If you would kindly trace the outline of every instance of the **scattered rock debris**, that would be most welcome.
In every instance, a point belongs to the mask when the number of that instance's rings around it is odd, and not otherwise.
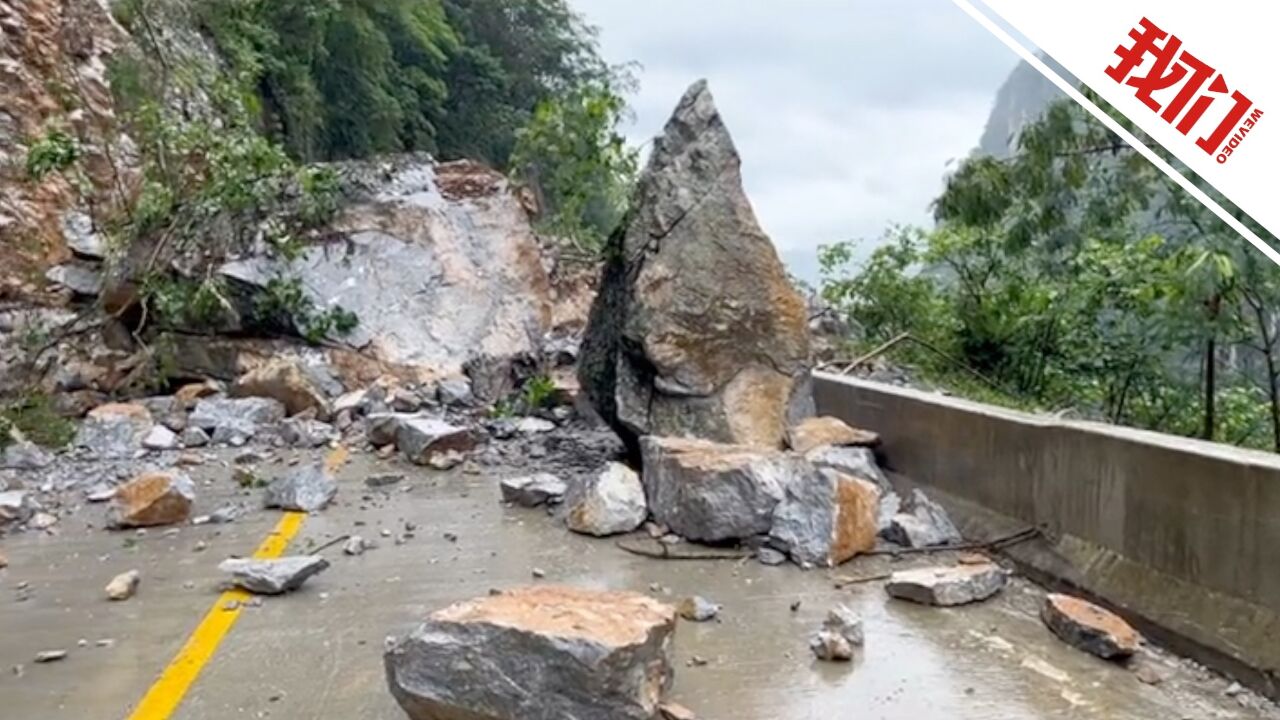
[[[322,462],[316,462],[294,468],[268,485],[264,495],[264,506],[268,508],[279,508],[284,510],[313,513],[322,509],[332,501],[338,490],[337,482]]]

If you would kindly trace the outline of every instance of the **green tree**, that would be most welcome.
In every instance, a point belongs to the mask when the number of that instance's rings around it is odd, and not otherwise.
[[[592,83],[540,103],[529,124],[517,134],[517,142],[512,161],[515,177],[533,189],[539,198],[540,223],[545,230],[568,241],[589,257],[595,257],[602,250],[606,239],[624,215],[634,181],[637,165],[637,153],[627,145],[618,128],[626,111],[625,101],[607,83]]]

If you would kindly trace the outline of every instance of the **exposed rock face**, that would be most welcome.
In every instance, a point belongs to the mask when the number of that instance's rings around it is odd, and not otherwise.
[[[350,199],[329,230],[330,243],[310,247],[289,268],[262,256],[234,262],[221,268],[224,275],[259,287],[280,272],[308,279],[305,287],[318,307],[342,306],[360,318],[354,334],[342,339],[378,361],[396,367],[422,381],[461,375],[468,363],[484,357],[506,361],[538,351],[542,336],[551,329],[552,309],[551,288],[539,246],[520,201],[502,176],[473,163],[433,164],[429,158],[408,156],[377,162],[343,164],[338,168]]]
[[[234,584],[252,593],[268,595],[277,595],[297,590],[311,577],[325,570],[330,565],[323,557],[315,555],[262,560],[254,559],[228,559],[219,564],[219,570],[230,575]]]
[[[646,437],[642,440],[643,478],[650,509],[655,519],[682,537],[696,541],[715,542],[748,538],[768,533],[773,526],[775,509],[785,496],[785,488],[810,474],[811,470],[799,456],[766,449],[675,438]]]
[[[787,486],[785,496],[775,511],[769,535],[773,544],[787,551],[794,561],[803,566],[818,566],[833,567],[875,547],[879,490],[870,482],[831,471],[818,471],[807,476],[805,481]]]
[[[91,197],[102,210],[118,204],[138,179],[130,142],[117,129],[105,62],[129,39],[113,18],[107,4],[96,0],[7,0],[0,2],[0,138],[0,296],[34,296],[39,289],[31,286],[29,278],[43,276],[51,265],[69,259],[71,246],[90,247],[96,235],[91,219],[77,208],[77,192],[69,179],[56,172],[35,183],[26,177],[26,148],[50,129],[50,120],[63,119],[62,132],[80,139],[81,160]],[[74,92],[75,112],[66,113],[66,92]]]
[[[110,525],[120,528],[158,526],[184,522],[189,518],[194,500],[194,485],[186,475],[172,472],[154,472],[143,474],[116,489],[110,515]]]
[[[1061,594],[1048,594],[1041,608],[1041,619],[1063,641],[1081,650],[1105,659],[1122,659],[1133,655],[1139,649],[1140,635],[1126,622],[1118,616],[1105,609],[1081,599]]]
[[[879,443],[879,435],[873,432],[852,427],[837,418],[831,417],[815,417],[806,419],[789,429],[787,438],[789,447],[797,452],[806,453],[823,446],[846,447],[870,447]]]
[[[390,690],[411,720],[562,720],[570,718],[612,720],[653,720],[672,678],[670,647],[676,623],[675,609],[640,594],[542,586],[514,590],[457,604],[432,614],[425,623],[387,649],[385,662]]]
[[[330,402],[320,385],[306,373],[298,361],[286,358],[278,358],[241,376],[231,388],[231,396],[244,398],[257,397],[271,398],[283,404],[288,415],[293,415],[309,410],[314,411],[318,419],[325,420],[330,416]]]
[[[886,591],[891,597],[934,606],[949,606],[962,605],[987,599],[1003,589],[1007,581],[1007,575],[1004,570],[993,564],[950,567],[924,568],[893,573],[885,587]]]
[[[581,495],[575,499],[566,516],[566,524],[572,531],[597,536],[606,536],[634,531],[643,523],[648,514],[644,491],[639,476],[626,465],[614,462],[609,464],[583,491]]]
[[[639,182],[626,223],[610,241],[608,260],[583,344],[579,370],[582,387],[601,416],[615,428],[634,455],[639,453],[639,435],[696,437],[723,442],[779,447],[783,442],[793,390],[807,371],[809,344],[805,301],[792,287],[772,245],[759,226],[741,185],[740,159],[705,82],[697,82],[686,92],[654,147],[648,165]]]

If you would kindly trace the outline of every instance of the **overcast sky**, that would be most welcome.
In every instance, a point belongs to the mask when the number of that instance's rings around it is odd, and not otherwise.
[[[686,86],[705,76],[743,157],[746,188],[761,221],[793,273],[811,281],[817,278],[816,247],[841,239],[876,238],[892,223],[923,224],[949,164],[966,156],[977,144],[999,87],[1018,61],[1014,54],[947,0],[570,0],[600,30],[603,52],[610,62],[639,61],[641,88],[630,100],[637,118],[627,133],[639,145],[658,133]]]

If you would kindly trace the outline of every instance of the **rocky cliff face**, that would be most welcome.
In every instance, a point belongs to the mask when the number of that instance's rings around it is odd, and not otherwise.
[[[489,359],[507,359],[537,354],[545,335],[552,330],[556,305],[543,253],[517,196],[502,175],[470,162],[438,164],[425,157],[403,157],[376,162],[347,164],[340,169],[349,200],[325,235],[325,242],[308,247],[299,259],[289,264],[263,255],[237,259],[222,266],[221,273],[235,281],[261,287],[274,277],[299,277],[318,308],[340,305],[356,314],[360,321],[353,335],[342,340],[375,362],[421,381],[462,374],[466,368]],[[560,312],[559,321],[573,324],[572,312]]]
[[[1024,61],[1018,64],[998,92],[978,148],[980,152],[999,158],[1008,158],[1017,150],[1018,137],[1023,127],[1039,118],[1048,106],[1066,96],[1037,70]],[[1057,72],[1074,82],[1074,77],[1052,59],[1042,55],[1041,59]]]
[[[76,139],[92,204],[113,205],[129,194],[136,180],[131,142],[117,130],[105,61],[129,40],[113,19],[104,0],[0,0],[0,298],[39,298],[43,293],[45,273],[51,266],[70,257],[69,242],[93,242],[93,227],[87,208],[78,206],[77,194],[67,178],[55,172],[39,183],[28,178],[26,169],[27,147],[54,129]]]
[[[596,408],[635,452],[640,435],[680,436],[754,445],[779,446],[785,433],[788,403],[809,361],[809,341],[805,302],[791,285],[771,243],[758,224],[742,186],[740,158],[704,81],[689,88],[656,144],[640,181],[625,226],[611,239],[600,294],[592,310],[580,370],[582,384]]]

